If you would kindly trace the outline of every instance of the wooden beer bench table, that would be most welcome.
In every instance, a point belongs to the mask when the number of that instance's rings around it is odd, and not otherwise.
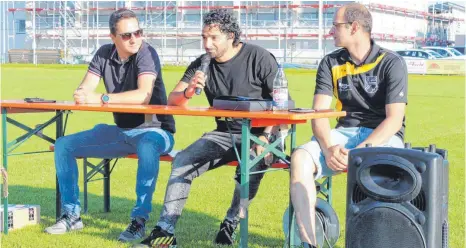
[[[293,113],[286,111],[265,111],[255,112],[224,110],[215,109],[208,107],[187,107],[152,105],[108,104],[77,104],[73,102],[61,101],[54,103],[28,103],[22,100],[1,100],[2,116],[2,151],[3,165],[6,172],[8,167],[8,157],[14,155],[50,152],[50,147],[45,151],[38,151],[23,153],[12,153],[12,151],[34,135],[53,144],[60,137],[64,135],[69,113],[73,111],[112,112],[140,114],[159,114],[210,117],[221,117],[242,119],[240,156],[246,159],[241,159],[241,199],[245,200],[249,199],[249,179],[250,171],[268,152],[272,153],[283,161],[287,161],[287,155],[277,148],[282,140],[277,140],[271,144],[267,145],[249,132],[252,127],[278,126],[282,124],[291,125],[287,135],[291,137],[291,152],[296,147],[296,124],[302,124],[312,119],[338,117],[347,115],[344,111],[325,110],[308,113]],[[32,128],[11,118],[9,114],[28,113],[42,113],[51,112],[55,113],[51,119]],[[240,234],[241,238],[240,247],[248,247],[248,211],[246,211],[245,217],[240,219]],[[7,122],[27,132],[25,134],[9,142],[7,138]],[[248,159],[251,142],[264,146],[264,152],[253,160]],[[94,167],[90,174],[101,172],[105,176],[111,173],[109,163],[104,162],[102,167]],[[55,123],[56,129],[55,139],[42,133],[43,129]],[[58,182],[56,180],[56,216],[60,215],[60,196]],[[272,168],[258,173],[285,168],[289,166],[278,162]],[[105,197],[109,197],[109,179],[104,184],[104,192]],[[8,196],[2,194],[4,209],[8,209]],[[4,211],[4,226],[8,226],[8,211]],[[161,161],[172,161],[172,156],[162,156]],[[289,233],[291,238],[294,231],[292,228]],[[4,228],[4,233],[8,234],[8,228]],[[237,165],[239,162],[234,162],[230,165]]]

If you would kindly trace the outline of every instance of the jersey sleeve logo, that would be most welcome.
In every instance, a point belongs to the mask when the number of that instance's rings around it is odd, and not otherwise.
[[[371,94],[376,93],[379,87],[378,83],[378,79],[377,76],[365,76],[364,85],[364,89],[367,93]]]

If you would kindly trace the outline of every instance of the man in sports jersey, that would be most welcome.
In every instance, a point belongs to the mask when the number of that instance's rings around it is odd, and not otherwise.
[[[217,9],[206,14],[203,19],[203,28],[202,33],[204,49],[211,58],[207,75],[200,71],[201,57],[192,62],[179,82],[169,96],[169,105],[186,106],[191,98],[196,97],[195,90],[199,88],[203,89],[211,107],[215,97],[225,95],[250,97],[264,99],[272,99],[273,81],[278,69],[278,65],[273,55],[263,48],[240,41],[241,31],[234,14],[226,10]],[[191,185],[193,180],[207,171],[217,168],[237,159],[235,155],[234,146],[240,149],[241,141],[241,120],[216,118],[217,128],[213,131],[207,133],[175,156],[172,165],[172,171],[168,183],[160,219],[151,233],[138,247],[156,246],[171,247],[176,246],[175,231],[175,226],[181,214],[188,197]],[[240,166],[236,171],[236,185],[232,202],[215,240],[216,244],[231,245],[234,241],[234,233],[239,221],[240,211],[245,209],[250,202],[240,202]],[[263,128],[252,128],[251,133],[267,144],[271,141],[273,126]],[[256,195],[263,173],[250,175],[250,184],[249,201]],[[256,145],[251,151],[251,158],[263,152],[264,148]],[[253,170],[263,170],[267,166],[263,160]]]
[[[346,111],[348,116],[339,118],[335,129],[331,129],[328,118],[312,120],[312,127],[314,136],[311,141],[297,148],[292,155],[291,166],[291,196],[301,237],[304,247],[317,247],[315,235],[315,215],[316,189],[314,180],[322,177],[334,175],[348,168],[348,149],[360,148],[368,144],[375,146],[384,146],[403,147],[403,140],[405,125],[405,109],[407,102],[407,69],[404,60],[395,53],[380,47],[371,39],[372,19],[371,14],[365,6],[357,3],[351,3],[338,9],[334,17],[333,26],[330,31],[336,46],[342,48],[324,57],[320,63],[317,74],[313,108],[318,109],[326,109],[331,108],[332,96],[336,97],[336,109]]]

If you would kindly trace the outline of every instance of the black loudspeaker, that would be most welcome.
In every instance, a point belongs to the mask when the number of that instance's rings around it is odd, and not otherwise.
[[[448,248],[448,163],[446,150],[437,149],[432,145],[428,148],[412,148],[370,147],[350,150],[347,186],[346,225],[346,248]]]

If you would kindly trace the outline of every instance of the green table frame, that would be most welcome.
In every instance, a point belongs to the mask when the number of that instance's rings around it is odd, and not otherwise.
[[[51,151],[40,151],[21,153],[13,153],[13,151],[31,137],[36,136],[54,144],[57,139],[64,135],[69,114],[73,109],[82,110],[77,108],[66,108],[55,110],[48,108],[36,108],[30,107],[26,109],[22,108],[6,107],[2,106],[2,149],[3,165],[6,171],[8,168],[8,157],[16,155],[39,153],[49,152]],[[241,167],[241,200],[248,200],[249,196],[249,177],[251,174],[282,170],[273,168],[261,171],[251,173],[250,171],[269,152],[280,158],[288,164],[287,155],[278,148],[282,140],[278,139],[271,144],[266,144],[250,133],[251,127],[266,126],[265,124],[252,124],[253,117],[242,118],[241,152],[240,150],[241,157],[246,159],[239,160]],[[31,128],[7,116],[10,113],[52,112],[54,110],[55,114],[50,120],[36,126],[35,128]],[[296,143],[296,123],[302,123],[306,120],[288,120],[276,119],[268,123],[274,123],[274,125],[285,124],[292,125],[288,132],[288,136],[291,137],[291,143],[290,154],[295,149]],[[244,248],[248,247],[248,210],[245,210],[245,216],[240,221],[240,247]],[[7,125],[8,123],[24,130],[27,133],[7,143]],[[249,152],[251,143],[262,145],[266,149],[263,153],[252,160],[249,159]],[[323,193],[327,200],[331,203],[331,178],[327,178],[320,186],[320,193]],[[42,129],[56,123],[56,134],[54,139],[41,133]],[[61,205],[60,200],[60,194],[57,179],[56,181],[56,217],[59,218],[60,209]],[[289,229],[289,238],[287,243],[292,247],[301,244],[294,244],[292,238],[295,234],[290,224]],[[334,116],[342,116],[345,112],[328,112],[326,116],[318,118],[326,118]],[[8,210],[8,196],[3,197],[3,208]],[[8,211],[4,211],[4,226],[8,227]],[[288,223],[292,223],[292,214],[289,214],[290,218]],[[8,234],[8,228],[5,228],[3,233]],[[290,200],[290,207],[291,213],[293,212],[292,206]],[[184,112],[181,115],[191,115]],[[109,112],[112,110],[106,110],[102,112]],[[197,116],[209,116],[204,114]],[[100,111],[91,109],[90,111]],[[263,120],[260,117],[256,119]],[[175,115],[178,113],[170,113]],[[66,118],[64,122],[64,114]]]

